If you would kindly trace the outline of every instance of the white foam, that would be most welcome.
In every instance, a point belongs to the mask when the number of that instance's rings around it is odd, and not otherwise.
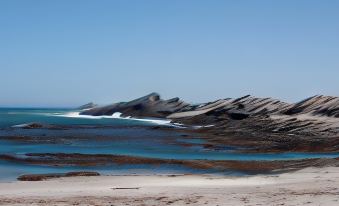
[[[60,113],[48,114],[50,115],[63,117],[74,118],[93,119],[122,119],[136,121],[147,122],[158,125],[163,125],[180,128],[187,128],[187,126],[183,124],[177,123],[172,123],[170,119],[153,119],[147,118],[149,119],[141,118],[134,118],[130,116],[124,117],[122,117],[122,113],[118,112],[113,113],[111,116],[107,115],[96,116],[88,115],[81,115],[80,112],[70,112],[66,113]],[[201,128],[208,127],[212,127],[215,125],[207,125],[203,126],[191,126],[196,129]]]
[[[26,124],[20,124],[11,126],[11,127],[16,128],[21,128],[25,127],[29,125],[29,123],[24,123]]]
[[[214,125],[207,125],[203,126],[193,126],[194,129],[205,128],[214,127]]]
[[[61,114],[57,114],[53,116],[58,116],[71,118],[75,118],[94,119],[122,119],[138,121],[154,123],[154,124],[163,125],[173,126],[175,125],[171,124],[171,120],[165,119],[145,119],[139,118],[125,117],[121,117],[122,113],[118,112],[115,113],[110,116],[106,115],[99,116],[85,115],[81,115],[80,112],[67,112],[69,113]]]
[[[118,112],[116,112],[112,114],[112,117],[115,118],[121,118],[122,113]],[[127,117],[125,118],[129,118],[131,117]]]

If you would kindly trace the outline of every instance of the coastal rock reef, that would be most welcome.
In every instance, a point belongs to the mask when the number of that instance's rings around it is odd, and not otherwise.
[[[122,116],[129,116],[143,118],[164,118],[169,119],[174,123],[182,124],[188,127],[193,126],[196,132],[204,133],[212,141],[225,145],[248,146],[257,146],[262,151],[268,152],[281,151],[323,151],[323,148],[332,148],[327,151],[339,151],[339,98],[337,97],[319,95],[311,97],[296,103],[289,103],[271,98],[262,98],[254,97],[249,95],[238,98],[229,98],[221,99],[211,102],[199,104],[189,104],[177,97],[167,100],[161,99],[160,95],[156,93],[152,93],[143,97],[127,102],[121,102],[82,111],[81,114],[98,116],[103,115],[111,115],[117,112],[122,113]]]
[[[173,122],[180,122],[188,124],[218,124],[225,120],[242,120],[255,117],[262,119],[269,119],[274,123],[276,128],[271,127],[274,125],[265,125],[276,131],[282,130],[289,131],[298,131],[300,128],[324,132],[328,131],[337,132],[339,125],[339,97],[317,95],[296,103],[289,103],[270,98],[258,98],[249,95],[235,99],[229,98],[221,99],[211,102],[200,104],[189,104],[179,99],[178,97],[167,100],[161,99],[159,94],[152,93],[143,97],[127,102],[114,103],[106,106],[96,106],[81,112],[81,114],[97,116],[104,115],[112,115],[117,112],[122,113],[122,116],[130,116],[144,118],[164,118],[173,120]]]

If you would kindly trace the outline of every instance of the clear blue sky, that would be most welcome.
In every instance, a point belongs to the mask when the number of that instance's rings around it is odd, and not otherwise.
[[[92,101],[102,103],[131,99],[154,91],[158,92],[166,98],[178,96],[190,102],[202,102],[227,97],[237,97],[248,94],[264,97],[269,96],[293,102],[315,94],[321,94],[339,96],[339,1],[335,0],[246,0],[207,0],[203,1],[195,0],[77,0],[0,0],[0,106],[74,106]]]

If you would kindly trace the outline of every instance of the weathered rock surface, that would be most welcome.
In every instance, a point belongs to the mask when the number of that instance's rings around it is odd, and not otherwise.
[[[253,115],[265,115],[277,113],[287,108],[290,104],[273,99],[269,98],[258,98],[249,95],[236,99],[230,99],[232,98],[218,100],[214,102],[207,103],[194,106],[188,107],[179,112],[169,115],[168,118],[180,118],[194,116],[209,113],[213,113],[216,115],[222,115],[227,114],[238,113],[249,114],[246,116]]]
[[[215,127],[210,129],[216,131],[221,128],[230,130],[230,123],[233,127],[233,131],[241,130],[251,132],[263,132],[267,134],[277,133],[281,133],[290,135],[294,134],[317,136],[315,135],[328,136],[334,136],[339,134],[339,98],[335,97],[321,96],[315,96],[294,104],[292,104],[269,98],[258,98],[250,96],[245,96],[237,99],[229,99],[219,100],[215,102],[199,105],[191,108],[187,107],[182,111],[169,115],[168,118],[178,122],[189,124],[204,124],[206,123],[215,125]]]
[[[208,130],[221,134],[225,131],[230,131],[233,127],[233,132],[240,131],[244,133],[255,133],[266,136],[269,134],[314,136],[339,136],[339,98],[327,96],[315,96],[293,104],[270,98],[259,98],[248,95],[237,99],[228,98],[206,103],[193,105],[185,103],[178,98],[167,100],[162,100],[158,94],[154,93],[129,102],[122,102],[102,107],[98,107],[82,112],[82,114],[93,115],[111,115],[116,112],[121,112],[124,116],[170,118],[173,122],[191,125],[215,125]]]
[[[339,98],[337,97],[336,97],[317,95],[304,100],[298,103],[292,105],[286,110],[282,112],[287,115],[306,114],[322,116],[339,118]]]

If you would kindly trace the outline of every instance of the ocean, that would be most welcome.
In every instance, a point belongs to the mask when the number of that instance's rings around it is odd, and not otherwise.
[[[206,140],[199,134],[186,133],[183,125],[179,126],[162,119],[151,119],[123,118],[117,113],[112,116],[95,117],[79,115],[79,111],[70,109],[20,108],[0,108],[0,155],[24,156],[30,153],[67,153],[123,155],[141,157],[164,159],[191,160],[281,160],[313,158],[328,158],[339,157],[339,153],[271,153],[267,154],[238,152],[239,147],[223,146],[217,149],[211,149],[204,147]],[[170,165],[123,165],[93,166],[82,167],[76,166],[57,166],[37,165],[0,159],[0,181],[14,180],[18,176],[24,174],[38,174],[77,171],[97,171],[103,174],[135,174],[152,173],[173,174],[218,172],[211,170],[196,170],[182,166]],[[24,124],[33,123],[44,124],[47,128],[23,129]],[[222,171],[225,173],[238,175],[242,173],[234,171]],[[168,129],[154,129],[160,125]]]

